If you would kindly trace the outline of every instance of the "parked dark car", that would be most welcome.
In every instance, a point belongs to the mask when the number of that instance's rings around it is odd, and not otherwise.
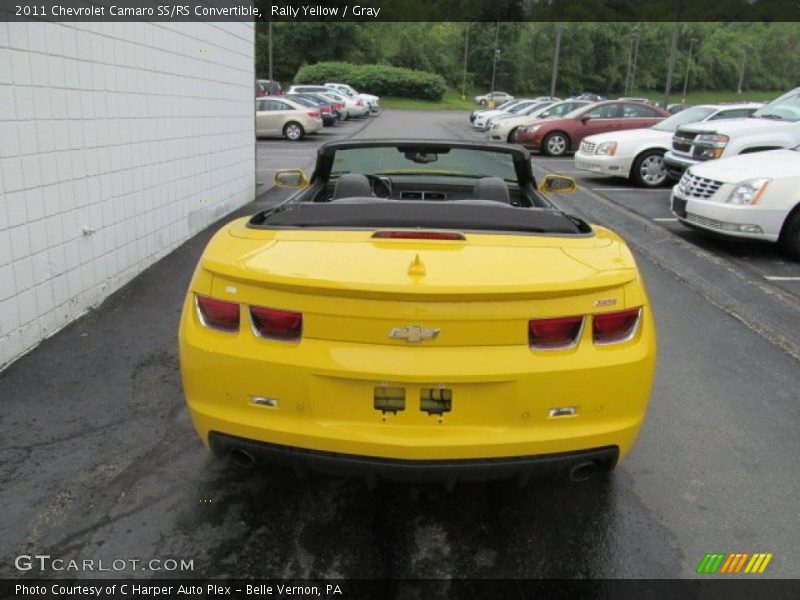
[[[304,94],[286,94],[285,97],[295,101],[305,106],[319,108],[324,126],[334,126],[338,121],[338,116],[333,111],[332,102],[324,102],[308,96]]]
[[[318,93],[303,93],[302,96],[307,97],[313,100],[320,102],[324,105],[330,105],[333,117],[337,120],[344,120],[345,114],[345,105],[331,98]]]
[[[263,79],[257,79],[255,82],[255,97],[262,97],[274,95],[283,95],[283,91],[279,82],[273,80]]]

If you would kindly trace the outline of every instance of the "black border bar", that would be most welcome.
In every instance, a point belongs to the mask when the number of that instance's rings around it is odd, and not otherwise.
[[[54,22],[209,21],[360,22],[425,21],[483,22],[504,21],[579,22],[738,21],[745,22],[800,21],[800,0],[719,0],[699,2],[695,0],[0,0],[0,20],[13,22],[31,19]],[[119,9],[140,9],[129,14]]]

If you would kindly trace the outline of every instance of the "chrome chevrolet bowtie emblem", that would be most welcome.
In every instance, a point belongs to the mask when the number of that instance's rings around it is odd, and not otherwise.
[[[390,330],[388,338],[403,339],[410,343],[418,343],[424,340],[429,340],[436,339],[441,331],[438,328],[434,329],[416,325],[409,325],[409,326],[394,328]]]

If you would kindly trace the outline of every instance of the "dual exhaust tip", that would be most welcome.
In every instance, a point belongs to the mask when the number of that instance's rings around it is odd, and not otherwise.
[[[595,478],[600,471],[600,467],[597,461],[584,461],[571,466],[567,472],[569,480],[575,483],[581,483],[589,481]],[[237,467],[244,469],[252,469],[256,464],[256,460],[254,456],[246,450],[241,448],[232,448],[228,454],[228,460]]]

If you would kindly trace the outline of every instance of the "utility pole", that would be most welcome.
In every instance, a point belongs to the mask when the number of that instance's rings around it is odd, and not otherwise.
[[[635,81],[638,58],[638,52],[640,36],[640,30],[638,26],[634,27],[632,32],[634,45],[633,56],[631,71],[631,82],[629,95],[634,95],[635,85]]]
[[[466,97],[466,84],[467,72],[468,58],[469,36],[469,32],[470,24],[468,21],[466,24],[465,37],[464,55],[463,68],[462,89],[462,93],[461,97],[463,101]]]
[[[745,44],[743,47],[743,52],[738,85],[737,88],[737,95],[741,95],[743,87],[745,71],[748,54],[752,51],[753,47],[749,44]]]
[[[663,107],[665,108],[669,105],[672,81],[677,51],[677,45],[680,26],[680,23],[674,22],[668,65],[668,69],[663,102]]]
[[[268,24],[268,79],[273,82],[273,35],[272,37],[273,29],[273,23],[270,21]]]
[[[490,95],[489,104],[490,108],[494,108],[494,99],[495,85],[496,69],[497,59],[500,52],[498,48],[499,34],[499,19],[496,24],[496,32],[494,46],[493,62],[492,73],[492,77]]]
[[[623,96],[628,96],[631,85],[631,77],[633,60],[635,31],[637,31],[637,27],[633,26],[630,31],[630,36],[629,53],[625,81],[623,91]]]
[[[555,93],[558,70],[561,39],[563,31],[563,25],[556,25],[556,36],[554,53],[552,79],[551,77],[550,97],[554,97]]]
[[[692,52],[694,44],[698,42],[698,38],[691,38],[690,41],[685,77],[683,91],[681,103],[686,103],[686,98],[688,85],[689,73],[692,57]]]

